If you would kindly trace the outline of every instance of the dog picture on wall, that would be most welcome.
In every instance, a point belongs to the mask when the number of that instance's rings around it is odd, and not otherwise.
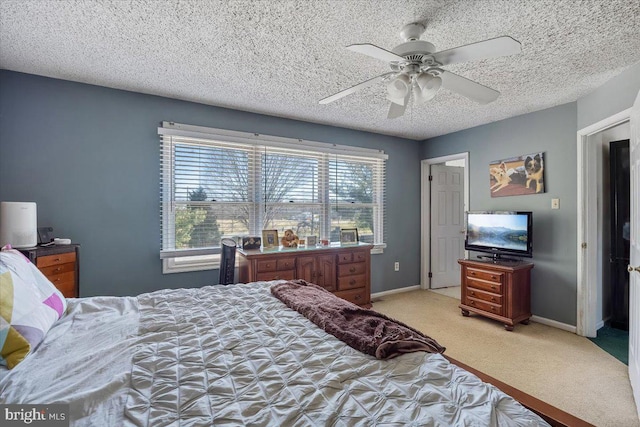
[[[544,176],[544,153],[535,153],[494,161],[489,164],[490,188],[491,197],[498,197],[522,195],[536,194],[545,192]]]

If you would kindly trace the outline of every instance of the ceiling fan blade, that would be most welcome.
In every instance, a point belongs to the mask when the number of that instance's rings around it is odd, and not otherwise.
[[[444,70],[440,76],[442,80],[442,87],[449,90],[460,94],[481,104],[486,104],[491,102],[498,98],[500,92],[475,82],[453,73]]]
[[[410,96],[410,92],[405,96],[404,101],[405,102],[401,105],[397,103],[393,102],[390,102],[390,105],[387,119],[392,119],[397,118],[403,115],[405,111],[409,101]]]
[[[354,44],[346,47],[348,48],[346,49],[356,52],[378,59],[389,62],[398,61],[405,61],[404,58],[392,52],[379,47],[372,44]]]
[[[328,97],[324,98],[319,101],[320,104],[327,104],[341,98],[365,88],[378,82],[384,80],[388,76],[396,73],[390,72],[375,77],[344,90],[337,93]]]
[[[437,62],[443,65],[482,59],[491,58],[516,54],[521,52],[521,44],[514,39],[508,36],[503,36],[491,39],[466,45],[438,52],[432,55]]]

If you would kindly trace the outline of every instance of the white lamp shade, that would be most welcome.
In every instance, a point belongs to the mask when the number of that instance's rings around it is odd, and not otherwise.
[[[0,202],[0,247],[10,244],[14,248],[22,248],[33,247],[37,245],[37,207],[35,202]]]
[[[436,94],[440,88],[442,83],[441,78],[437,76],[433,76],[427,73],[421,73],[416,79],[418,87],[414,94],[415,96],[415,101],[418,105],[432,99]]]
[[[387,90],[388,94],[387,99],[390,101],[399,105],[405,105],[406,95],[409,93],[411,80],[409,76],[405,74],[401,74],[391,81],[387,86]]]

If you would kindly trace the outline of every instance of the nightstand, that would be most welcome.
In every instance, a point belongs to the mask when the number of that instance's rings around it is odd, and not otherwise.
[[[40,246],[32,248],[18,249],[31,260],[38,268],[60,291],[65,298],[75,298],[79,297],[79,244],[71,244],[69,245],[56,245],[44,247]]]

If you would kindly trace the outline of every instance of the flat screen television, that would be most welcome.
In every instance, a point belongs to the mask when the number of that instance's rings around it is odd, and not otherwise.
[[[500,211],[471,211],[466,213],[466,222],[465,249],[471,251],[489,253],[494,261],[506,256],[527,257],[532,257],[533,240],[532,231],[532,212]]]

